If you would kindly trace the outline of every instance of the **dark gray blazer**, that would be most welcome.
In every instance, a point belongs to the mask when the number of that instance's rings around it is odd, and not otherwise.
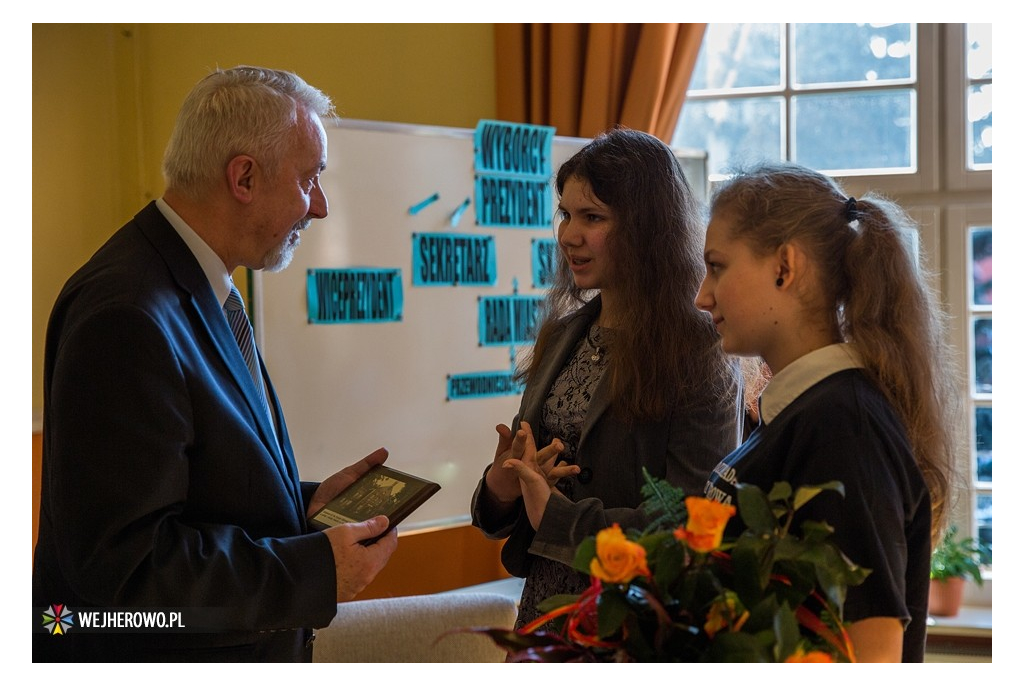
[[[308,629],[328,624],[336,612],[335,567],[328,539],[305,528],[305,509],[316,483],[300,483],[282,411],[264,368],[268,398],[278,418],[276,434],[261,407],[247,369],[214,292],[193,254],[152,202],[121,229],[66,283],[51,313],[45,349],[42,484],[39,532],[33,568],[33,606],[65,604],[74,611],[95,608],[208,608],[218,613],[217,631],[194,634],[89,634],[73,628],[59,640],[45,633],[34,635],[34,660],[289,661],[309,658]]]
[[[743,410],[742,387],[738,381],[727,388],[707,388],[704,401],[685,409],[682,402],[664,420],[635,423],[630,430],[612,413],[608,377],[599,382],[587,413],[577,451],[577,463],[581,468],[573,488],[575,503],[556,497],[550,499],[539,530],[534,533],[521,502],[511,517],[498,517],[490,507],[484,479],[480,480],[472,501],[472,521],[491,539],[509,538],[502,550],[503,563],[510,573],[524,578],[529,568],[529,555],[541,555],[571,565],[577,546],[587,537],[617,521],[623,529],[645,525],[639,510],[644,468],[655,477],[664,478],[692,494],[701,494],[705,482],[713,467],[740,442]],[[551,387],[576,345],[600,312],[599,296],[561,321],[535,377],[527,384],[513,430],[521,419],[529,422],[538,440],[542,408]]]

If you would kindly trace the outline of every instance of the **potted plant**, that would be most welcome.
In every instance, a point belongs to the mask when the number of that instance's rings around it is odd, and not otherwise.
[[[944,534],[931,556],[930,577],[929,613],[934,616],[951,617],[957,615],[960,608],[965,580],[969,578],[980,587],[983,581],[981,571],[989,552],[987,545],[969,537],[957,539],[957,527],[951,526]]]

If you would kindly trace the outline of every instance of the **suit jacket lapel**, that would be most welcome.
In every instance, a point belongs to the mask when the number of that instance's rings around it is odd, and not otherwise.
[[[524,410],[521,418],[530,422],[532,427],[539,427],[542,416],[543,405],[551,388],[557,377],[562,371],[569,357],[575,349],[578,342],[596,319],[600,311],[601,304],[599,294],[574,313],[566,317],[562,323],[563,329],[549,348],[534,380],[530,385],[529,394],[524,397]],[[610,406],[609,382],[606,374],[600,380],[590,403],[581,432],[580,445],[584,443],[587,434],[598,419]]]
[[[136,216],[142,231],[161,254],[170,271],[180,287],[189,293],[194,309],[235,382],[244,396],[254,423],[283,480],[288,483],[301,513],[301,499],[294,467],[285,456],[282,447],[286,443],[283,439],[283,420],[278,421],[282,427],[275,433],[261,404],[250,374],[222,309],[205,274],[188,247],[166,220],[153,202]],[[276,416],[281,417],[281,411],[260,357],[260,362],[268,392],[268,402],[272,396]]]
[[[268,373],[263,362],[262,357],[257,348],[257,353],[264,380],[267,397],[277,421],[276,441],[275,445],[279,451],[280,457],[278,461],[283,467],[296,504],[297,511],[301,519],[305,521],[305,512],[297,467],[291,448],[290,441],[285,423],[283,411]]]

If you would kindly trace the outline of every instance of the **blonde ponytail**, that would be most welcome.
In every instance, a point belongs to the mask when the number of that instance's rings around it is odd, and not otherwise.
[[[946,337],[946,317],[929,283],[929,276],[911,252],[905,235],[917,228],[897,204],[871,193],[859,199],[849,198],[833,180],[817,172],[792,164],[768,164],[741,173],[716,190],[711,210],[732,216],[734,237],[743,237],[757,254],[767,254],[789,241],[797,241],[811,254],[820,273],[830,276],[821,280],[822,294],[815,303],[835,325],[843,341],[856,343],[868,373],[893,406],[902,421],[931,498],[933,542],[945,525],[960,426],[959,373]]]

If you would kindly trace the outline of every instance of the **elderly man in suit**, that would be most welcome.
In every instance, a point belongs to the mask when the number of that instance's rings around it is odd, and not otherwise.
[[[183,105],[165,155],[166,193],[127,222],[66,284],[53,307],[45,345],[42,500],[33,574],[33,607],[66,612],[177,610],[186,629],[146,632],[119,626],[119,632],[92,630],[72,619],[67,630],[33,634],[34,660],[298,661],[311,659],[312,629],[330,623],[338,602],[351,599],[377,575],[398,544],[394,530],[373,545],[360,544],[388,528],[384,516],[315,533],[305,519],[358,476],[388,456],[382,448],[318,484],[299,480],[283,412],[257,350],[231,275],[236,268],[277,270],[286,267],[303,231],[329,211],[318,179],[326,164],[327,142],[321,118],[333,115],[331,99],[292,73],[252,67],[239,67],[210,74],[195,87]]]

